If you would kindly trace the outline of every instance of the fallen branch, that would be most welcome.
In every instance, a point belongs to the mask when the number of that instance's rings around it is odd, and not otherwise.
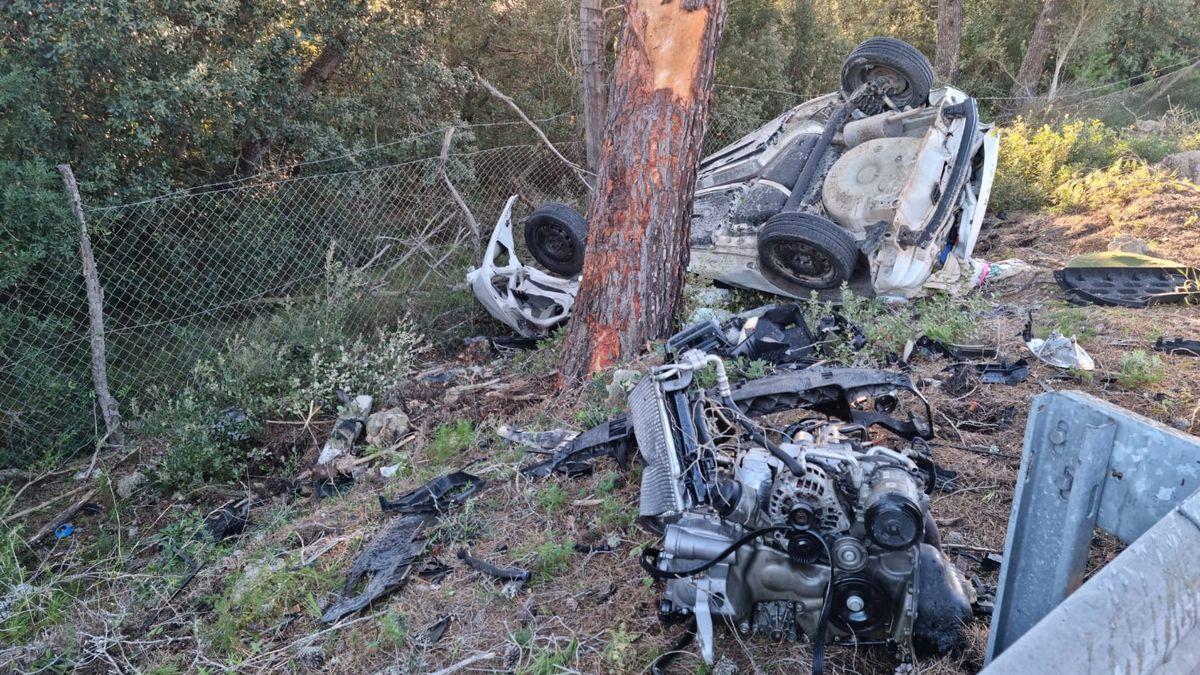
[[[476,72],[477,82],[491,94],[502,101],[511,109],[528,125],[533,129],[543,143],[558,159],[571,168],[579,180],[590,190],[591,186],[587,178],[591,173],[566,158],[554,145],[545,134],[519,107],[512,99],[500,91],[493,85]]]
[[[480,226],[467,205],[451,181],[447,172],[446,167],[450,145],[455,128],[451,126],[446,129],[439,157],[438,171],[443,181],[455,202],[464,215],[473,235],[475,261],[479,260],[481,252],[481,231]]]
[[[3,524],[7,525],[14,521],[37,512],[60,500],[77,494],[90,487],[89,485],[81,485],[73,490],[57,495],[41,503],[18,512],[9,516],[4,519]]]
[[[433,673],[432,675],[449,675],[476,663],[482,661],[496,658],[496,654],[492,652],[480,652],[447,667]]]
[[[66,509],[62,511],[54,518],[49,521],[44,525],[32,536],[27,541],[28,546],[32,546],[39,540],[72,515],[95,495],[97,491],[97,488],[92,488],[79,499]]]

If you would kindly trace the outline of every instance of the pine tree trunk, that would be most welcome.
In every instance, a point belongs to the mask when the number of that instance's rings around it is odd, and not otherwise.
[[[957,65],[960,53],[963,25],[962,13],[963,9],[963,0],[939,0],[936,24],[937,30],[937,37],[934,68],[937,75],[940,79],[948,83],[953,82],[957,74]]]
[[[715,61],[725,10],[724,0],[625,0],[626,16],[611,84],[606,131],[595,193],[588,212],[589,234],[582,280],[564,345],[560,380],[564,385],[641,352],[648,341],[668,334],[680,307],[686,266],[693,191],[714,75]]]
[[[603,34],[604,30],[602,0],[580,0],[580,34],[587,169],[597,175],[601,158],[607,96],[604,72]]]
[[[1018,99],[1030,98],[1034,96],[1045,68],[1046,61],[1056,37],[1060,17],[1066,5],[1066,0],[1045,0],[1037,20],[1025,54],[1012,89],[1011,96]],[[1014,110],[1021,102],[1017,101]]]

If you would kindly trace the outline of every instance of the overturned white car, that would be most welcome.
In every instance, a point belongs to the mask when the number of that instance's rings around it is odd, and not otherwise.
[[[933,74],[927,58],[909,44],[890,38],[872,38],[857,46],[842,65],[842,90],[801,104],[703,160],[699,166],[691,225],[691,272],[726,285],[800,298],[838,288],[845,283],[860,295],[911,299],[930,290],[971,288],[986,276],[987,265],[972,258],[997,165],[998,131],[980,121],[975,100],[951,86],[931,91]],[[547,317],[566,317],[577,285],[586,239],[586,222],[576,211],[559,203],[537,209],[525,222],[525,240],[532,257],[559,277],[550,296],[537,289],[548,282],[531,273],[500,265],[491,255],[498,236],[511,238],[510,210],[506,208],[481,267],[468,275],[477,296],[494,316],[526,335],[542,333]],[[510,318],[516,314],[527,320],[521,327]]]

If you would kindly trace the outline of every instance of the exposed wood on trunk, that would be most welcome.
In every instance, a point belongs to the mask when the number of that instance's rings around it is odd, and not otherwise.
[[[1052,46],[1056,39],[1060,18],[1068,0],[1045,0],[1040,12],[1011,92],[1011,96],[1016,99],[1032,98],[1036,92]],[[1022,101],[1018,100],[1009,108],[1015,109],[1020,107]]]
[[[276,141],[281,126],[292,119],[316,92],[318,87],[326,82],[350,55],[339,38],[328,43],[313,62],[304,70],[299,79],[297,96],[283,108],[279,126],[264,137],[246,139],[242,143],[235,173],[240,176],[246,176],[260,170],[264,159]]]
[[[686,266],[693,191],[711,94],[717,48],[726,10],[723,0],[626,0],[626,16],[611,84],[602,157],[595,196],[589,209],[589,235],[582,279],[564,346],[560,382],[566,384],[642,351],[648,341],[668,334],[681,303]]]
[[[575,174],[585,186],[590,187],[585,170],[569,160],[558,150],[545,134],[521,109],[512,98],[502,92],[476,72],[477,82],[494,96],[502,101],[522,119],[526,124],[532,128],[545,146],[561,161],[573,170]]]
[[[580,0],[580,27],[581,61],[585,127],[585,139],[588,170],[594,175],[598,174],[601,157],[607,95],[604,68],[603,36],[604,28],[602,0]]]
[[[449,149],[454,131],[454,127],[447,127],[444,137],[439,157],[438,172],[441,178],[464,217],[471,231],[474,251],[474,262],[478,263],[481,255],[481,230],[478,222],[450,179],[446,169]]]
[[[934,68],[938,78],[948,83],[953,82],[957,74],[957,66],[960,53],[963,25],[963,0],[939,0],[936,23],[937,29],[937,37]]]
[[[69,164],[63,164],[56,167],[62,177],[72,211],[80,226],[80,254],[88,307],[92,378],[97,400],[105,426],[108,446],[115,449],[124,447],[124,440],[118,403],[110,392],[107,376],[106,347],[103,306],[103,290],[100,284],[89,233],[76,180]]]

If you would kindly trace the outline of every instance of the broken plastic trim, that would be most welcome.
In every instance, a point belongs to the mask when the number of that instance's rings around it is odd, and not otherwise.
[[[520,568],[494,565],[488,562],[472,556],[466,548],[457,551],[457,557],[472,569],[488,575],[502,581],[514,581],[525,582],[531,578],[531,572]]]
[[[1200,340],[1180,338],[1169,339],[1165,340],[1163,337],[1159,337],[1153,346],[1154,350],[1166,353],[1172,355],[1178,355],[1200,357]]]
[[[548,459],[520,469],[523,475],[536,478],[547,476],[555,472],[563,472],[569,475],[580,475],[590,472],[593,460],[603,456],[612,456],[622,468],[626,467],[629,449],[633,438],[632,427],[628,422],[628,415],[622,414],[586,431],[565,444]]]
[[[438,477],[421,487],[394,500],[389,500],[380,494],[379,499],[381,510],[394,512],[428,514],[441,512],[450,506],[459,504],[486,486],[486,480],[463,471]]]
[[[425,549],[426,541],[421,535],[424,528],[432,518],[427,514],[413,514],[396,520],[367,544],[351,566],[339,598],[326,611],[321,619],[325,623],[332,623],[351,613],[358,611],[383,595],[401,586],[407,578],[412,565]],[[351,595],[366,576],[366,583],[357,595]]]

